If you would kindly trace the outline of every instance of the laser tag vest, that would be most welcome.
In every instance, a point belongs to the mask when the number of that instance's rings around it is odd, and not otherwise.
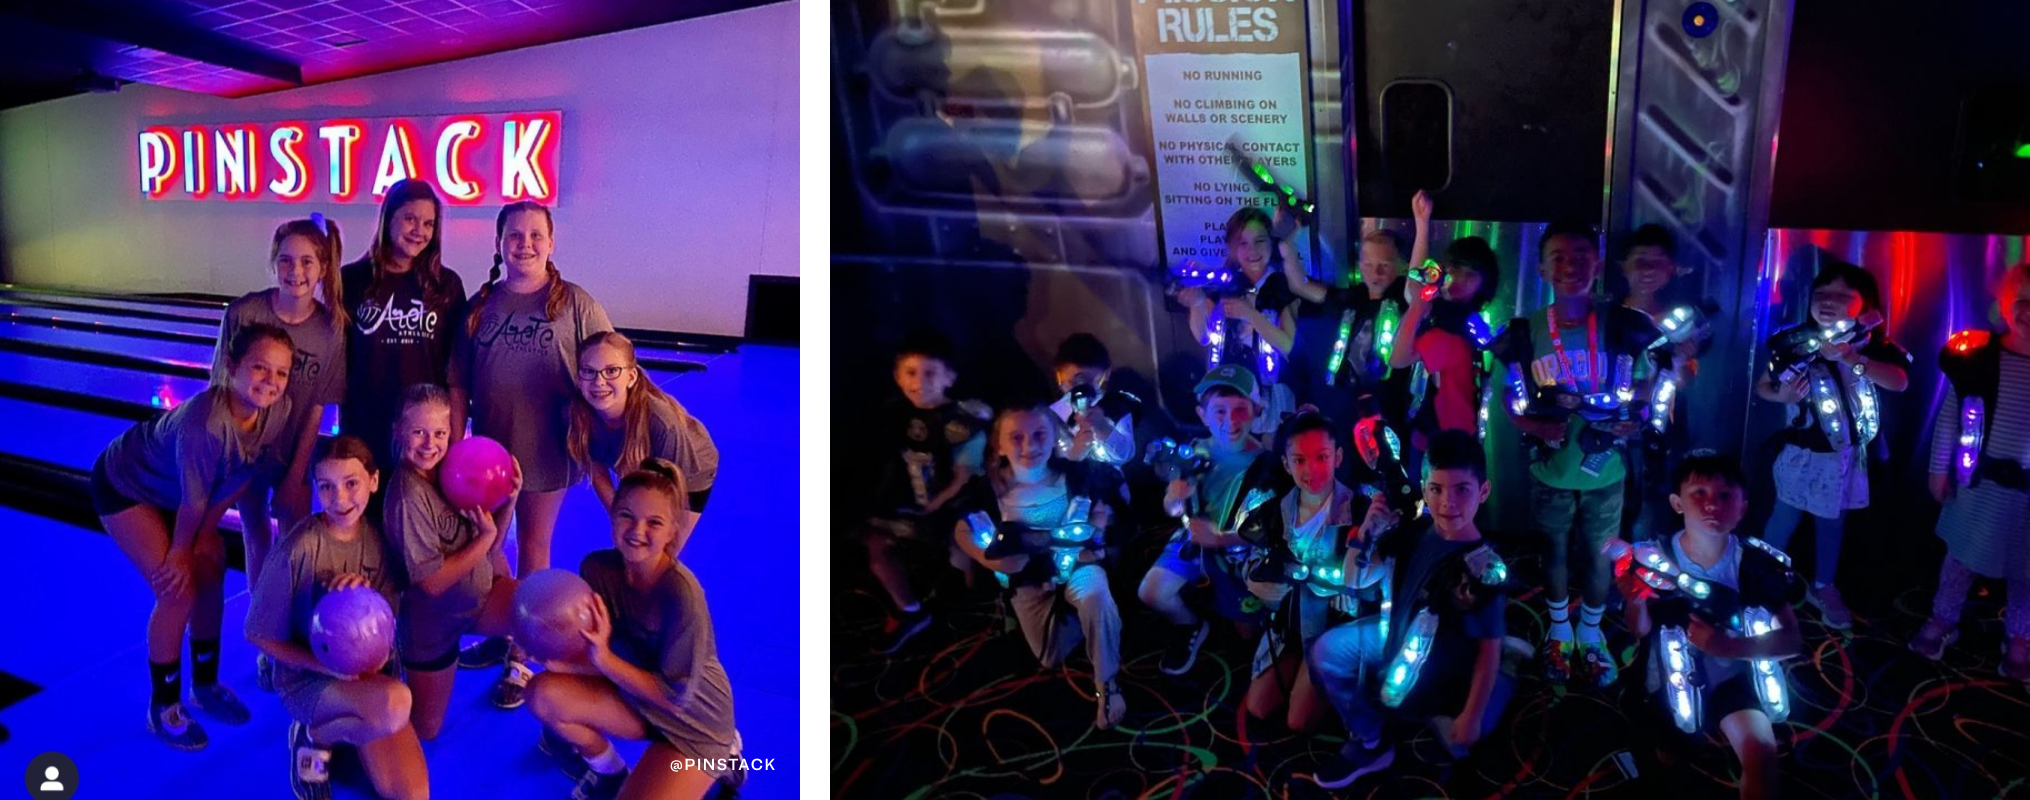
[[[1137,421],[1143,420],[1143,405],[1139,397],[1127,392],[1115,389],[1108,389],[1093,406],[1116,424],[1131,417]],[[1059,418],[1063,425],[1057,452],[1061,456],[1070,451],[1072,441],[1073,419]],[[1116,465],[1135,458],[1138,454],[1134,452],[1124,453],[1109,453],[1097,460]],[[1078,412],[1073,411],[1071,416],[1076,417]]]
[[[1955,477],[1961,485],[1976,485],[1981,481],[1978,472],[1984,445],[1992,432],[1996,399],[1999,392],[2002,347],[2001,336],[1984,330],[1968,330],[1953,334],[1939,353],[1939,367],[1959,397],[1958,420],[1958,440],[1954,460]]]
[[[1246,366],[1257,375],[1263,385],[1278,383],[1286,355],[1276,351],[1256,329],[1243,332],[1244,323],[1226,317],[1219,302],[1211,303],[1206,322],[1208,369],[1231,363]],[[1281,271],[1282,263],[1279,250],[1272,250],[1272,255],[1261,280],[1248,290],[1246,297],[1255,308],[1263,313],[1270,325],[1278,324],[1281,315],[1297,298]]]
[[[1706,661],[1684,634],[1688,611],[1666,609],[1658,604],[1666,595],[1650,601],[1654,626],[1646,640],[1648,659],[1646,689],[1657,697],[1679,728],[1687,733],[1696,733],[1704,726],[1703,695],[1716,684],[1706,673]],[[1736,577],[1739,604],[1733,620],[1713,623],[1716,628],[1728,630],[1737,637],[1762,635],[1775,630],[1775,612],[1792,602],[1793,575],[1788,555],[1761,540],[1737,534],[1732,535],[1740,557]],[[1787,682],[1777,659],[1738,659],[1747,671],[1761,706],[1773,723],[1782,723],[1788,714]],[[1674,537],[1668,537],[1658,543],[1669,558],[1679,558]]]
[[[1488,383],[1486,379],[1491,368],[1489,361],[1483,354],[1489,351],[1496,336],[1484,318],[1469,305],[1442,300],[1434,301],[1424,326],[1424,331],[1439,330],[1456,336],[1475,353],[1476,360],[1470,395],[1475,398],[1480,418],[1485,420]],[[1435,403],[1424,402],[1428,394],[1425,383],[1438,376],[1428,373],[1421,359],[1417,366],[1417,377],[1413,380],[1410,408],[1411,429],[1430,437],[1439,432],[1439,421]],[[1447,389],[1441,385],[1435,388],[1441,392]],[[1484,439],[1484,424],[1481,433]]]
[[[1423,545],[1423,537],[1437,537],[1428,518],[1420,518],[1398,529],[1376,548],[1395,552],[1389,592],[1382,613],[1383,652],[1391,657],[1382,674],[1380,697],[1385,706],[1396,708],[1408,697],[1437,647],[1441,616],[1463,617],[1483,610],[1510,589],[1509,569],[1485,536],[1476,542]],[[1427,545],[1446,548],[1418,575],[1411,572],[1417,568],[1418,551]]]
[[[1238,534],[1260,555],[1268,555],[1289,560],[1310,581],[1306,588],[1320,596],[1337,595],[1344,586],[1344,579],[1335,582],[1328,579],[1343,567],[1348,538],[1360,522],[1355,516],[1355,501],[1361,495],[1335,480],[1333,486],[1333,496],[1319,513],[1325,516],[1317,534],[1302,541],[1292,541],[1292,534],[1298,526],[1295,521],[1301,498],[1298,490],[1293,485],[1278,498],[1250,515]]]
[[[1874,382],[1853,374],[1848,367],[1823,359],[1813,358],[1805,368],[1807,391],[1805,399],[1793,405],[1793,416],[1786,429],[1773,436],[1772,443],[1793,445],[1821,453],[1829,453],[1868,445],[1880,430],[1881,409]],[[1858,348],[1870,358],[1907,365],[1910,359],[1908,353],[1872,333]],[[1766,346],[1772,353],[1793,337],[1800,326],[1791,326],[1771,336]]]

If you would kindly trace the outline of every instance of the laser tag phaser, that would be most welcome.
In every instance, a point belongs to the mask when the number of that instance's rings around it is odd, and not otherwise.
[[[1576,442],[1586,456],[1581,463],[1582,470],[1590,475],[1598,475],[1622,440],[1610,430],[1612,424],[1630,419],[1634,397],[1633,382],[1633,357],[1625,354],[1616,358],[1614,378],[1611,391],[1591,393],[1575,392],[1558,385],[1541,386],[1532,391],[1519,363],[1509,363],[1507,370],[1510,409],[1516,416],[1527,416],[1565,422],[1576,414],[1589,424],[1579,430]],[[1554,444],[1524,433],[1524,442],[1534,461],[1545,459],[1564,444]]]
[[[1193,260],[1187,260],[1171,267],[1166,277],[1167,291],[1173,294],[1180,289],[1197,289],[1212,300],[1242,296],[1247,293],[1247,288],[1241,284],[1242,276],[1237,270],[1224,267],[1206,267]]]
[[[1259,189],[1273,195],[1280,206],[1286,209],[1303,224],[1308,225],[1315,219],[1315,204],[1306,198],[1299,196],[1294,185],[1278,180],[1266,164],[1244,152],[1243,141],[1236,133],[1227,140],[1226,147],[1238,167],[1241,174]]]
[[[1774,612],[1760,606],[1744,606],[1737,590],[1683,573],[1655,542],[1634,544],[1611,538],[1602,551],[1612,560],[1617,578],[1625,578],[1632,570],[1640,593],[1658,598],[1650,603],[1650,613],[1659,634],[1659,651],[1652,656],[1660,658],[1664,674],[1664,698],[1677,726],[1686,733],[1697,733],[1703,720],[1704,675],[1685,629],[1693,615],[1742,639],[1766,635],[1780,628]],[[1780,724],[1788,717],[1787,687],[1777,658],[1748,659],[1752,683],[1763,710],[1773,723]],[[1787,581],[1793,582],[1788,555],[1758,539],[1742,538],[1742,543],[1767,553],[1783,566]]]
[[[1405,520],[1416,518],[1421,501],[1420,493],[1415,483],[1410,478],[1401,460],[1401,446],[1397,434],[1377,415],[1362,419],[1353,429],[1353,437],[1357,452],[1366,466],[1380,477],[1380,487],[1362,486],[1363,493],[1372,499],[1377,493],[1385,497],[1385,502]]]
[[[1687,305],[1672,307],[1655,321],[1662,335],[1645,349],[1654,349],[1707,338],[1712,334],[1708,320],[1719,313],[1718,304],[1709,299],[1696,306]]]
[[[1018,555],[1048,555],[1059,581],[1067,581],[1079,562],[1080,554],[1089,551],[1102,551],[1105,546],[1103,532],[1090,522],[1091,499],[1087,497],[1073,497],[1065,517],[1066,521],[1054,528],[1046,530],[1013,524],[997,527],[987,512],[974,512],[966,517],[975,542],[989,559],[1000,559]]]
[[[1823,350],[1829,346],[1846,344],[1859,340],[1884,321],[1880,313],[1872,310],[1863,313],[1857,319],[1841,321],[1830,330],[1822,330],[1810,325],[1800,325],[1776,337],[1771,344],[1772,349],[1770,372],[1776,376],[1779,384],[1789,383],[1797,379],[1812,362],[1823,358]]]
[[[1448,279],[1447,275],[1437,261],[1427,258],[1422,265],[1410,268],[1406,274],[1406,283],[1405,287],[1406,299],[1412,294],[1419,296],[1422,300],[1428,302],[1435,299]]]

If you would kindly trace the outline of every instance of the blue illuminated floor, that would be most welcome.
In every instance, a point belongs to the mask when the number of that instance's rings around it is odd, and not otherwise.
[[[44,687],[42,691],[0,712],[14,738],[0,749],[0,774],[17,776],[40,751],[59,750],[79,763],[79,797],[286,798],[286,717],[276,700],[253,686],[251,649],[237,634],[247,606],[242,575],[228,577],[223,678],[254,708],[255,720],[242,728],[208,725],[212,746],[198,753],[173,752],[146,734],[143,623],[149,605],[146,585],[105,536],[0,506],[0,534],[8,543],[0,574],[0,670]],[[703,524],[684,556],[708,591],[721,658],[733,683],[739,726],[750,757],[774,758],[779,772],[752,774],[743,797],[794,797],[797,621],[795,566],[797,498],[797,351],[748,345],[732,356],[684,355],[709,364],[708,371],[655,377],[710,428],[725,460]],[[426,747],[435,797],[564,797],[569,783],[534,747],[538,727],[530,714],[495,710],[483,698],[496,672],[461,673],[446,731]],[[0,450],[79,468],[87,467],[100,445],[125,428],[124,421],[0,398]],[[162,378],[0,353],[0,374],[18,380],[32,365],[41,384],[121,396],[158,386]],[[578,488],[568,496],[553,555],[556,565],[571,567],[588,551],[609,545],[603,516],[589,490]],[[23,338],[85,346],[98,341],[141,356],[189,358],[184,345],[72,333],[47,337],[24,333]],[[340,787],[339,798],[370,797],[361,785]],[[127,328],[156,325],[122,319]],[[622,748],[631,759],[640,748]]]

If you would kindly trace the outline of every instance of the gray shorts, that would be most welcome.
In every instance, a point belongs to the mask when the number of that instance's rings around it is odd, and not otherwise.
[[[276,688],[285,709],[293,720],[309,725],[314,725],[321,720],[318,713],[321,708],[328,710],[336,700],[330,697],[339,679],[305,670],[298,670],[294,676],[288,678],[278,675]],[[278,664],[278,670],[283,668]]]

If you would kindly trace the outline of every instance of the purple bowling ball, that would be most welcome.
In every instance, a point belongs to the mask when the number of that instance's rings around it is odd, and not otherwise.
[[[310,622],[310,648],[321,664],[338,674],[361,676],[379,671],[389,659],[395,636],[395,619],[390,605],[377,591],[362,587],[327,593],[316,605]]]
[[[588,651],[588,643],[581,633],[592,628],[592,618],[587,601],[595,594],[589,585],[574,572],[554,568],[539,571],[525,578],[517,588],[513,603],[513,627],[516,640],[531,657],[540,661],[580,660]]]

